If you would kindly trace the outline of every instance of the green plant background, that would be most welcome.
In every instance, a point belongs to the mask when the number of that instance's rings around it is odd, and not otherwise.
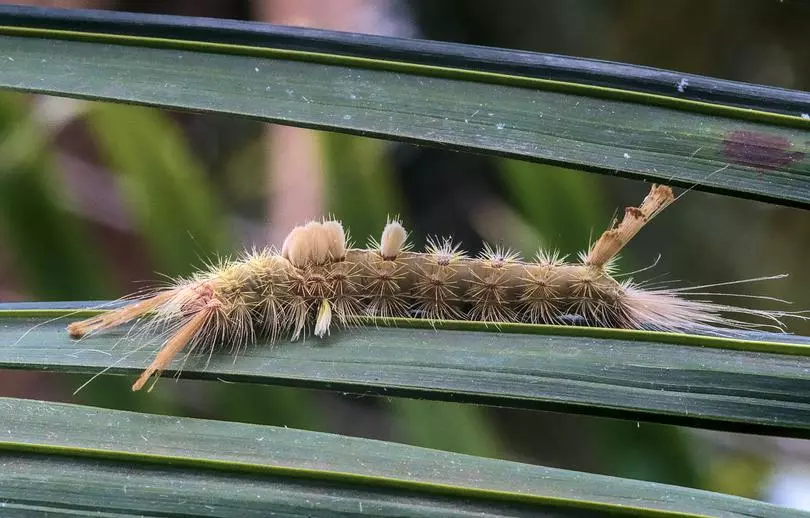
[[[261,124],[226,117],[169,113],[151,109],[97,103],[77,105],[5,92],[0,97],[0,297],[9,300],[83,300],[117,297],[143,286],[138,282],[164,282],[163,276],[187,275],[207,259],[261,243],[266,234],[266,157]],[[151,395],[129,393],[127,379],[102,377],[73,397],[71,393],[85,378],[10,372],[0,378],[0,392],[151,412],[215,418],[381,438],[436,448],[761,497],[772,460],[764,451],[722,449],[684,429],[671,426],[393,398],[370,398],[297,389],[184,381],[164,384]],[[503,159],[476,157],[338,134],[319,133],[326,203],[322,210],[343,219],[357,243],[378,232],[389,214],[399,213],[413,225],[416,242],[433,233],[462,235],[469,249],[477,250],[483,238],[496,238],[530,255],[539,244],[575,254],[609,222],[615,210],[641,199],[647,187],[637,182]],[[546,3],[544,13],[519,2],[455,2],[422,2],[410,5],[427,36],[604,58],[796,88],[810,83],[792,63],[807,59],[808,45],[788,12],[754,3],[734,4],[739,23],[751,30],[748,52],[755,62],[733,68],[724,55],[741,42],[731,36],[675,39],[678,30],[699,22],[698,37],[724,26],[730,2],[711,2],[696,22],[691,10],[704,3],[672,2],[661,8],[637,2]],[[725,198],[692,191],[634,241],[621,262],[627,271],[645,267],[660,253],[664,259],[649,275],[700,284],[789,272],[790,281],[746,285],[745,293],[777,296],[810,308],[804,257],[810,218],[799,210]],[[457,194],[474,193],[474,206],[489,208],[484,219],[452,210],[468,206],[454,198],[454,185],[430,183],[430,177],[445,173],[456,182]],[[582,23],[550,26],[545,33],[524,20],[545,18],[560,20],[584,12]],[[42,110],[75,109],[68,121],[42,123]],[[672,36],[669,46],[654,44],[653,25],[667,23]],[[93,213],[79,206],[92,196],[108,199]],[[91,178],[76,171],[86,166],[96,171]],[[582,27],[612,27],[592,34]],[[612,43],[600,47],[599,35]]]

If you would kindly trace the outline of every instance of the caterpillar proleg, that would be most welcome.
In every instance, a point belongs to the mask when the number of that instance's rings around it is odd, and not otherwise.
[[[629,280],[617,281],[613,275],[612,261],[642,227],[675,200],[671,188],[655,184],[639,206],[625,209],[622,219],[614,223],[576,262],[564,262],[555,254],[540,252],[532,260],[524,260],[510,250],[487,246],[478,257],[470,257],[450,239],[429,241],[424,253],[410,250],[407,231],[397,219],[388,221],[379,239],[365,248],[350,247],[342,223],[332,220],[314,221],[292,229],[279,251],[270,248],[249,252],[106,313],[68,325],[68,333],[75,338],[149,317],[152,324],[165,325],[170,334],[153,360],[134,384],[133,390],[140,390],[153,375],[160,375],[180,351],[209,351],[220,342],[243,348],[261,335],[273,342],[286,335],[295,340],[310,333],[323,338],[336,326],[354,325],[361,316],[472,320],[498,323],[567,324],[574,318],[589,326],[688,332],[697,328],[744,327],[748,324],[723,316],[729,311],[778,320],[780,313],[729,306],[686,298],[682,289],[646,290]]]

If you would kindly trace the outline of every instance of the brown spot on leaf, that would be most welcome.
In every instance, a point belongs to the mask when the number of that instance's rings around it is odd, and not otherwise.
[[[730,133],[728,137],[723,141],[724,145],[723,152],[726,159],[730,162],[742,165],[768,169],[775,169],[790,165],[803,159],[806,154],[798,151],[790,152],[793,143],[786,137],[745,130],[738,130]]]

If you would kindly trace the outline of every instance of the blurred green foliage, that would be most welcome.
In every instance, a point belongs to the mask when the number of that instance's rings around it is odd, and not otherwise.
[[[56,166],[51,140],[44,123],[37,119],[32,108],[32,99],[20,94],[2,93],[0,97],[0,227],[3,239],[3,248],[15,272],[22,276],[22,282],[33,295],[40,299],[53,300],[76,298],[99,298],[111,295],[98,256],[89,252],[90,242],[82,225],[68,209],[69,199],[66,195],[65,183]]]
[[[202,258],[207,259],[225,251],[228,240],[220,200],[216,197],[201,165],[194,157],[180,130],[167,115],[156,110],[114,104],[98,103],[88,108],[85,118],[97,149],[110,171],[114,172],[119,192],[138,229],[138,233],[143,237],[153,263],[163,275],[175,276],[191,274]]]

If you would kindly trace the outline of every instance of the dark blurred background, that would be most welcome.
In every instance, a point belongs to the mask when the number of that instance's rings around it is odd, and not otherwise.
[[[209,115],[180,114],[141,108],[1,93],[0,104],[0,300],[87,300],[118,297],[162,276],[188,274],[206,258],[256,245],[278,244],[293,225],[332,212],[345,222],[359,243],[380,230],[388,213],[401,213],[417,241],[429,234],[452,234],[475,252],[484,240],[502,242],[530,254],[540,245],[576,253],[604,228],[617,208],[637,203],[648,189],[643,183],[546,166]],[[280,425],[385,439],[462,452],[728,492],[810,509],[810,444],[805,441],[762,438],[641,423],[390,398],[371,398],[295,389],[191,382],[165,382],[152,394],[131,394],[128,378],[100,378],[76,396],[70,396],[83,377],[0,371],[0,395],[32,397],[147,411]],[[165,0],[157,1],[74,0],[31,4],[245,19],[341,30],[462,42],[619,61],[807,91],[810,84],[810,2],[799,0],[673,0],[668,2],[604,0],[274,0],[262,1]],[[711,283],[790,272],[789,280],[745,285],[743,292],[780,297],[810,309],[805,262],[810,215],[802,211],[691,191],[635,239],[622,258],[626,270],[648,266],[660,252],[663,258],[650,276],[664,273],[687,284]],[[808,335],[808,326],[796,325],[792,331]]]

